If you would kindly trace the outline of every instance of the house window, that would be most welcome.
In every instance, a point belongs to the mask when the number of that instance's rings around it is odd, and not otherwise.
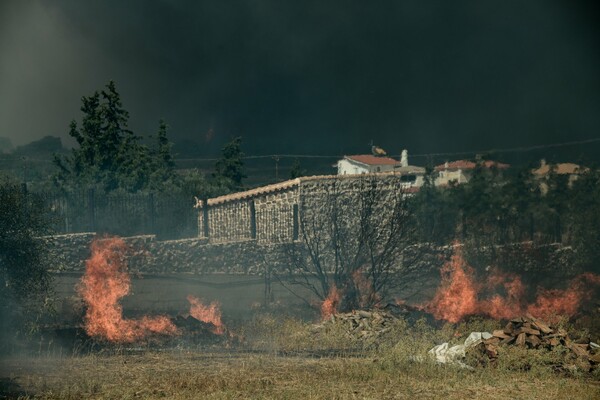
[[[376,167],[376,171],[379,172],[381,171],[380,167]]]
[[[400,178],[401,182],[412,183],[414,183],[416,180],[416,175],[402,175]]]

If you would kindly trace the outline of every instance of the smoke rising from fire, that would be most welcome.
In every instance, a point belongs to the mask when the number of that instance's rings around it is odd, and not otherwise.
[[[126,258],[128,247],[121,238],[104,238],[94,240],[91,245],[91,256],[86,262],[86,270],[78,289],[87,307],[84,319],[86,333],[90,336],[104,339],[112,342],[129,343],[142,339],[151,334],[175,335],[179,333],[177,328],[168,316],[145,316],[140,319],[124,319],[122,305],[118,302],[130,292],[131,280],[127,268]],[[221,335],[224,331],[224,326],[221,320],[221,312],[218,303],[214,302],[207,306],[203,305],[199,299],[191,295],[187,298],[190,303],[190,315],[199,320],[214,325],[213,333]]]
[[[213,127],[216,140],[198,150],[204,154],[219,152],[219,141],[243,132],[247,153],[302,152],[332,154],[364,151],[371,138],[390,148],[398,145],[398,131],[415,132],[402,137],[402,146],[414,152],[464,150],[572,140],[600,130],[599,106],[597,1],[526,1],[515,7],[511,2],[429,1],[397,1],[373,6],[364,2],[332,1],[285,2],[277,1],[125,1],[109,0],[89,2],[67,0],[41,1],[4,0],[0,2],[0,131],[18,145],[50,133],[67,138],[69,120],[77,117],[78,99],[114,78],[122,92],[124,104],[132,116],[130,127],[136,132],[154,132],[158,114],[172,125],[175,143],[198,139]],[[597,154],[598,146],[586,146]]]
[[[474,270],[465,261],[458,245],[452,257],[441,269],[442,281],[433,299],[421,307],[425,311],[431,313],[435,318],[455,323],[470,315],[486,315],[495,319],[507,319],[527,314],[550,320],[558,316],[573,317],[578,311],[582,303],[591,299],[600,282],[600,276],[589,273],[579,275],[571,281],[566,289],[550,289],[538,288],[535,297],[535,301],[528,303],[526,298],[527,288],[518,275],[504,272],[493,268],[489,277],[483,282],[477,281]]]

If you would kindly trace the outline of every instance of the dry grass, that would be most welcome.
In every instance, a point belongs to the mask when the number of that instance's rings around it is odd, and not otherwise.
[[[12,370],[12,377],[32,398],[49,399],[130,399],[149,398],[194,399],[200,398],[213,399],[251,398],[280,399],[345,399],[428,398],[463,399],[518,398],[541,399],[555,398],[574,399],[600,399],[600,388],[597,381],[587,378],[551,376],[538,376],[516,371],[478,370],[474,372],[424,363],[398,363],[391,365],[373,357],[359,358],[326,358],[316,359],[292,357],[279,357],[272,355],[179,353],[178,352],[122,356],[90,356],[60,359],[46,359],[8,360],[4,363]]]
[[[423,355],[434,344],[451,339],[461,341],[457,334],[481,328],[493,328],[493,322],[482,320],[456,326],[448,325],[436,330],[422,323],[409,327],[402,321],[377,343],[363,343],[350,339],[343,330],[335,327],[316,333],[309,324],[290,319],[281,320],[265,315],[238,330],[246,338],[247,348],[243,351],[221,351],[205,352],[198,350],[141,351],[134,354],[117,353],[67,357],[39,357],[5,359],[1,364],[0,375],[16,394],[21,391],[23,398],[58,399],[135,399],[158,398],[181,399],[237,399],[242,398],[263,399],[439,399],[508,399],[517,398],[540,399],[600,399],[600,376],[592,374],[557,374],[550,368],[560,354],[509,348],[503,355],[503,362],[494,368],[478,368],[472,371],[449,366],[438,366],[426,360],[415,362],[414,355]],[[332,349],[338,350],[338,356],[317,358],[309,355]]]

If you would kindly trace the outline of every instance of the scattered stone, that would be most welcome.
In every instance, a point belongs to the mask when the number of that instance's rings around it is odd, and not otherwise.
[[[328,326],[336,325],[344,328],[349,336],[356,339],[367,339],[376,338],[391,330],[391,327],[399,318],[388,312],[381,310],[373,310],[369,311],[363,310],[359,310],[348,313],[334,314],[327,320],[319,324],[313,326],[313,332],[320,332]]]
[[[525,347],[531,349],[546,349],[551,350],[556,347],[563,346],[568,349],[575,360],[566,361],[556,369],[571,370],[574,366],[577,370],[590,371],[596,368],[600,363],[600,346],[592,342],[587,338],[582,338],[575,340],[568,335],[567,331],[562,328],[554,328],[545,322],[528,315],[529,316],[512,319],[503,330],[495,330],[490,338],[483,341],[483,345],[473,349],[481,353],[485,353],[493,364],[498,357],[497,347],[511,345]]]

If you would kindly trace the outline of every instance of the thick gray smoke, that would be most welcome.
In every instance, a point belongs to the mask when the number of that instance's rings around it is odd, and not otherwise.
[[[231,135],[244,135],[247,153],[292,152],[318,153],[365,152],[371,139],[395,155],[404,147],[414,152],[432,152],[525,145],[588,138],[600,131],[600,84],[596,9],[591,2],[517,1],[385,1],[375,5],[360,1],[205,1],[30,1],[4,0],[0,5],[0,136],[9,137],[16,146],[49,134],[65,137],[70,119],[79,118],[79,99],[114,78],[132,118],[132,126],[140,135],[154,132],[159,118],[164,117],[171,126],[174,140],[190,139],[200,144],[202,153],[213,154]]]

